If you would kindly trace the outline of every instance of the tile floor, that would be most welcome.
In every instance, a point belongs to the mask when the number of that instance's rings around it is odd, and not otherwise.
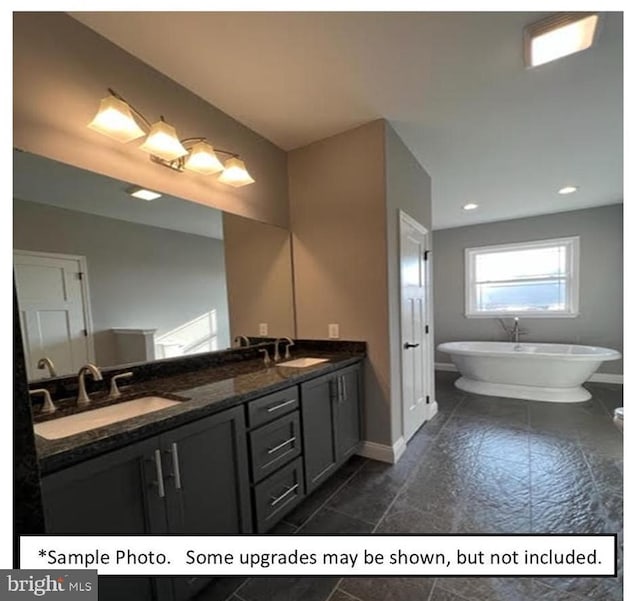
[[[622,387],[608,384],[587,384],[593,395],[592,401],[569,406],[472,395],[458,390],[453,386],[455,374],[437,373],[437,396],[440,412],[416,434],[399,462],[395,466],[355,457],[279,525],[275,531],[285,533],[410,533],[552,532],[563,533],[619,533],[620,551],[622,546],[622,435],[612,422],[613,410],[622,404]],[[273,578],[225,579],[216,581],[198,596],[198,601],[618,601],[622,599],[622,556],[619,552],[619,578]]]

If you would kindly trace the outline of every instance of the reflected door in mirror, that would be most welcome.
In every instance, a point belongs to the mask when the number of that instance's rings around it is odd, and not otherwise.
[[[47,377],[49,373],[37,368],[38,360],[49,356],[59,373],[69,373],[77,371],[81,366],[94,359],[90,342],[89,321],[85,311],[88,304],[87,292],[82,280],[83,268],[82,257],[61,254],[14,251],[14,265],[21,326],[25,348],[25,357],[29,379]]]

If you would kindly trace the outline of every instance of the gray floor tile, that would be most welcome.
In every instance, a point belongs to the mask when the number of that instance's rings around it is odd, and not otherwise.
[[[350,595],[337,588],[331,596],[327,601],[362,601],[351,595]]]
[[[297,578],[283,577],[260,577],[258,578],[251,578],[235,593],[244,601],[325,601],[333,591],[340,578],[329,577],[301,577]]]
[[[226,577],[222,578],[214,578],[212,582],[195,596],[193,601],[226,601],[231,595],[235,591],[247,580],[245,577]]]
[[[471,600],[465,599],[451,592],[441,588],[439,586],[435,586],[432,592],[431,596],[428,601],[476,601],[473,599]]]
[[[310,519],[298,532],[300,534],[367,534],[373,531],[375,524],[327,508],[323,508]]]
[[[525,578],[442,578],[437,581],[437,586],[454,593],[466,600],[471,601],[533,601],[531,594],[532,584],[531,579]]]
[[[363,601],[424,601],[428,599],[435,582],[434,578],[344,578],[340,585],[341,589]]]
[[[427,513],[411,506],[399,499],[391,507],[377,527],[375,531],[382,533],[405,533],[442,534],[453,531],[453,524],[447,529],[447,521],[442,519],[441,512],[435,512]],[[455,515],[451,512],[450,520],[454,521]]]

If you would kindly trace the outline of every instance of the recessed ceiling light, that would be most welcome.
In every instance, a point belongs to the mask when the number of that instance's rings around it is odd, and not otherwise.
[[[567,186],[558,190],[558,194],[564,195],[571,194],[576,192],[578,188],[575,186]]]
[[[478,204],[474,203],[468,203],[462,206],[463,210],[469,211],[477,209],[479,206]]]
[[[560,13],[526,27],[524,33],[525,55],[525,63],[527,67],[534,67],[589,48],[593,44],[600,19],[597,13],[586,13]]]
[[[135,186],[128,189],[127,193],[133,197],[149,201],[151,201],[161,197],[162,194],[146,189],[139,187]]]

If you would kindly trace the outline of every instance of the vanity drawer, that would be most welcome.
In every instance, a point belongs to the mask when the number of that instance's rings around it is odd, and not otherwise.
[[[271,421],[299,407],[298,387],[294,386],[289,388],[255,400],[248,403],[248,420],[249,428],[253,428]]]
[[[259,533],[264,533],[272,527],[304,497],[304,480],[302,459],[298,458],[277,472],[255,487],[254,492],[256,515],[256,528]]]
[[[296,411],[249,433],[251,453],[253,481],[258,482],[301,453],[302,448],[300,432],[300,423],[299,412]]]

